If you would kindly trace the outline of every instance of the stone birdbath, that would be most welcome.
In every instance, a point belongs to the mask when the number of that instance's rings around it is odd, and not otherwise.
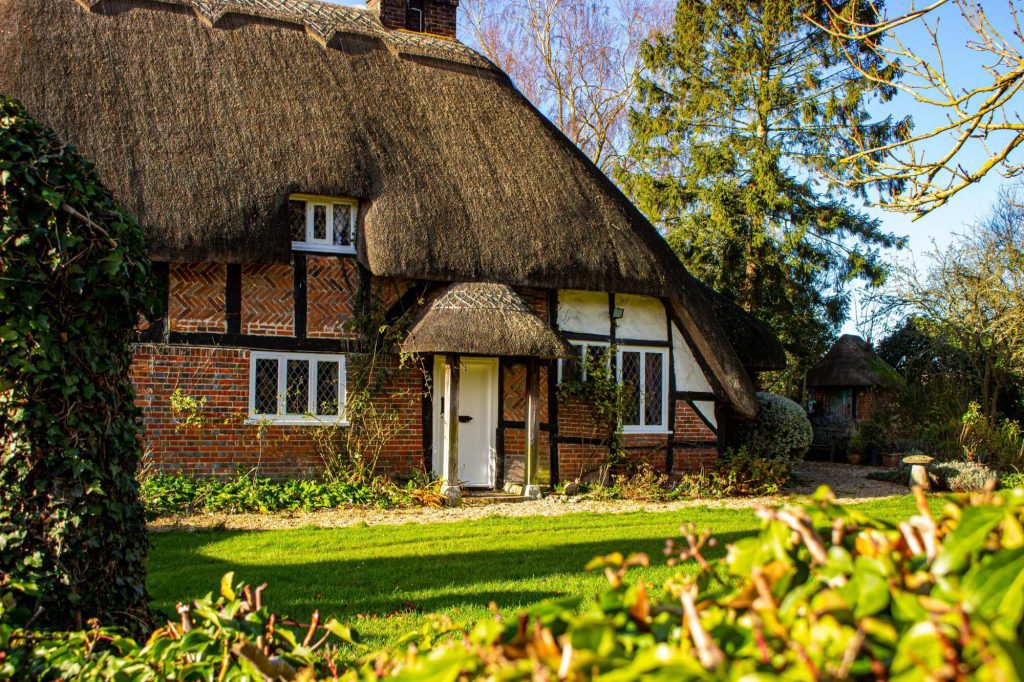
[[[911,486],[919,486],[925,490],[930,490],[931,488],[927,472],[927,465],[933,461],[932,457],[925,455],[911,455],[903,458],[902,462],[910,467],[910,482]]]

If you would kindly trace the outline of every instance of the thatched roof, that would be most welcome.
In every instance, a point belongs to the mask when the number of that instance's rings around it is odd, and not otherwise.
[[[727,335],[699,288],[658,233],[610,181],[514,88],[505,74],[456,40],[384,29],[370,10],[297,0],[0,0],[0,91],[22,100],[29,110],[95,162],[105,183],[144,226],[155,259],[176,261],[287,262],[290,252],[286,197],[296,192],[361,198],[363,205],[359,258],[374,274],[445,282],[490,281],[512,285],[637,293],[669,298],[697,348],[738,410],[748,414],[757,409],[752,385],[734,348],[778,347],[773,335]]]
[[[481,283],[460,283],[452,285],[426,307],[411,327],[402,349],[412,353],[454,353],[513,357],[568,358],[574,356],[573,348],[532,311],[519,295],[506,285]]]
[[[905,383],[899,373],[874,352],[868,343],[857,335],[843,335],[826,354],[807,374],[807,384],[814,387],[872,387],[895,388]]]

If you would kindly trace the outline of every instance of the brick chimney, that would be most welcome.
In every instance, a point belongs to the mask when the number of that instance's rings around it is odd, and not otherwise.
[[[382,24],[389,29],[401,29],[438,35],[452,38],[456,37],[458,0],[367,0],[367,6],[379,15]]]

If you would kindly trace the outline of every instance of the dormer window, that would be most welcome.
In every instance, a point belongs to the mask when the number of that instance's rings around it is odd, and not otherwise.
[[[293,250],[335,253],[356,253],[358,201],[344,198],[296,194],[289,197],[289,208]]]

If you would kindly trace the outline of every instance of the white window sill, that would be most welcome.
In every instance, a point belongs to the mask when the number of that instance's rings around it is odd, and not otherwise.
[[[623,434],[654,435],[673,435],[674,432],[670,430],[665,430],[661,428],[656,428],[648,429],[632,427],[623,427]]]
[[[310,244],[303,242],[292,242],[292,250],[296,251],[312,253],[337,254],[343,254],[356,255],[356,249],[352,246],[337,246]]]
[[[350,422],[339,419],[333,419],[329,417],[321,418],[294,416],[251,416],[244,420],[244,424],[249,425],[286,426],[336,426],[345,427],[350,426]]]

